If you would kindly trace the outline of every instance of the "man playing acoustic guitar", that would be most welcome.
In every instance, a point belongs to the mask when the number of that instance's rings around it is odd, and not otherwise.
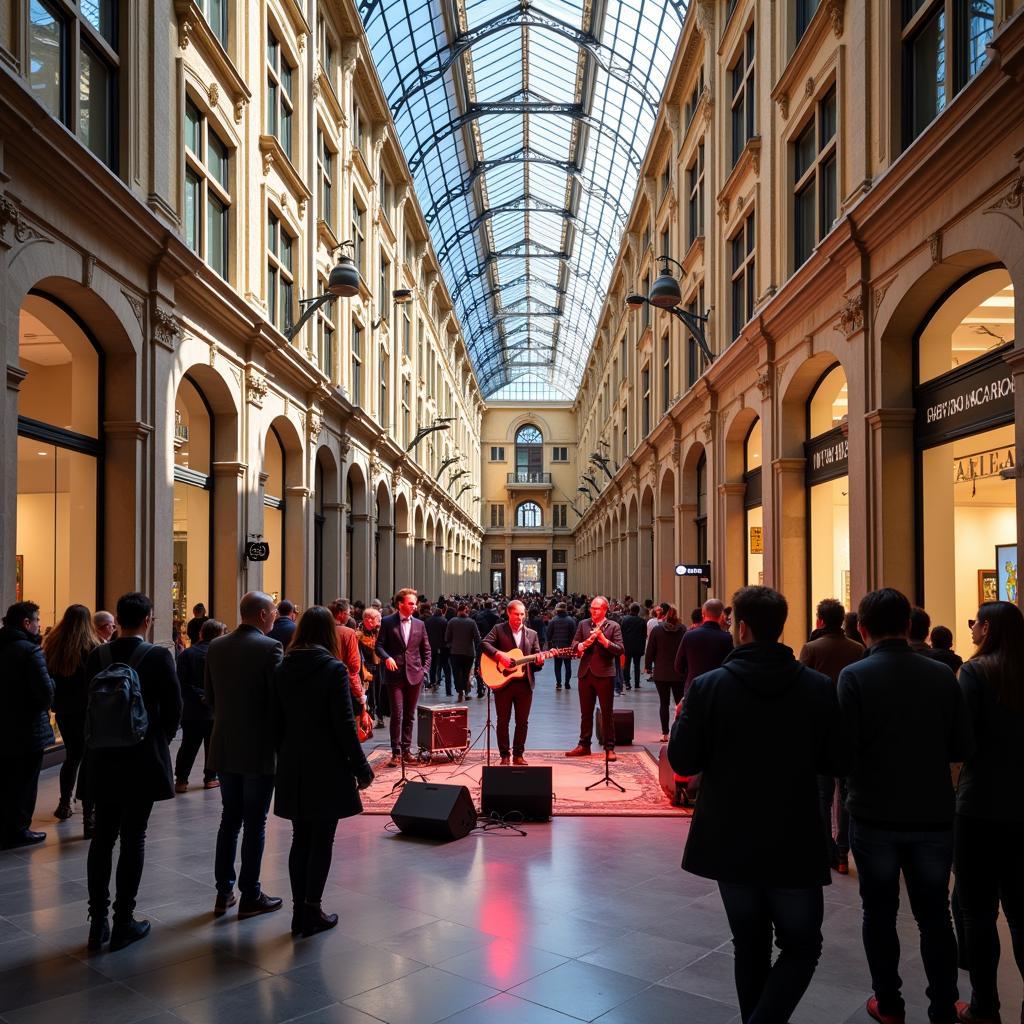
[[[527,765],[524,755],[534,683],[532,664],[526,663],[523,677],[511,680],[493,693],[497,712],[497,725],[496,729],[501,765],[510,765],[509,727],[513,708],[516,716],[514,737],[511,747],[514,765]],[[506,652],[518,650],[524,655],[535,655],[535,663],[540,666],[549,654],[540,650],[538,634],[524,625],[526,610],[522,601],[514,600],[507,607],[508,621],[495,624],[481,642],[481,650],[494,659],[503,670],[512,667],[513,662]]]

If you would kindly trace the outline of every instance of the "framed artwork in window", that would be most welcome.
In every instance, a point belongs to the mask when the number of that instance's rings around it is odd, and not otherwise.
[[[979,605],[987,602],[994,601],[999,599],[999,592],[998,577],[997,570],[978,570],[978,601]]]

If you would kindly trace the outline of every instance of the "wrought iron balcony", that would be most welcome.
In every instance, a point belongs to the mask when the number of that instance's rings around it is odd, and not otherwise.
[[[552,486],[551,473],[525,470],[507,474],[507,485],[508,489],[525,490],[550,490]]]

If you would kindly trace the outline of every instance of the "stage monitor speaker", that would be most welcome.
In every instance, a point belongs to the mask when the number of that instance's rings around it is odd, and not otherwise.
[[[519,815],[526,821],[548,821],[552,815],[553,799],[552,766],[485,766],[482,770],[482,814],[486,817],[494,814],[502,818]]]
[[[401,832],[409,835],[442,840],[453,840],[465,837],[476,826],[477,814],[468,788],[464,786],[437,784],[411,781],[405,785],[393,807],[391,817]]]
[[[420,705],[417,709],[417,744],[422,751],[432,752],[444,750],[465,750],[469,743],[468,712],[467,707],[437,706]]]
[[[634,713],[632,709],[613,709],[614,742],[616,746],[632,745],[634,741]],[[595,713],[597,741],[600,745],[604,743],[600,711],[598,708]]]

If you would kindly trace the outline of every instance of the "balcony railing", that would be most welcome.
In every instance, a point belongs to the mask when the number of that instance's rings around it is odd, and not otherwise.
[[[537,486],[550,487],[552,484],[551,474],[546,472],[530,471],[518,471],[507,474],[507,484],[511,486],[519,485],[524,486]]]

